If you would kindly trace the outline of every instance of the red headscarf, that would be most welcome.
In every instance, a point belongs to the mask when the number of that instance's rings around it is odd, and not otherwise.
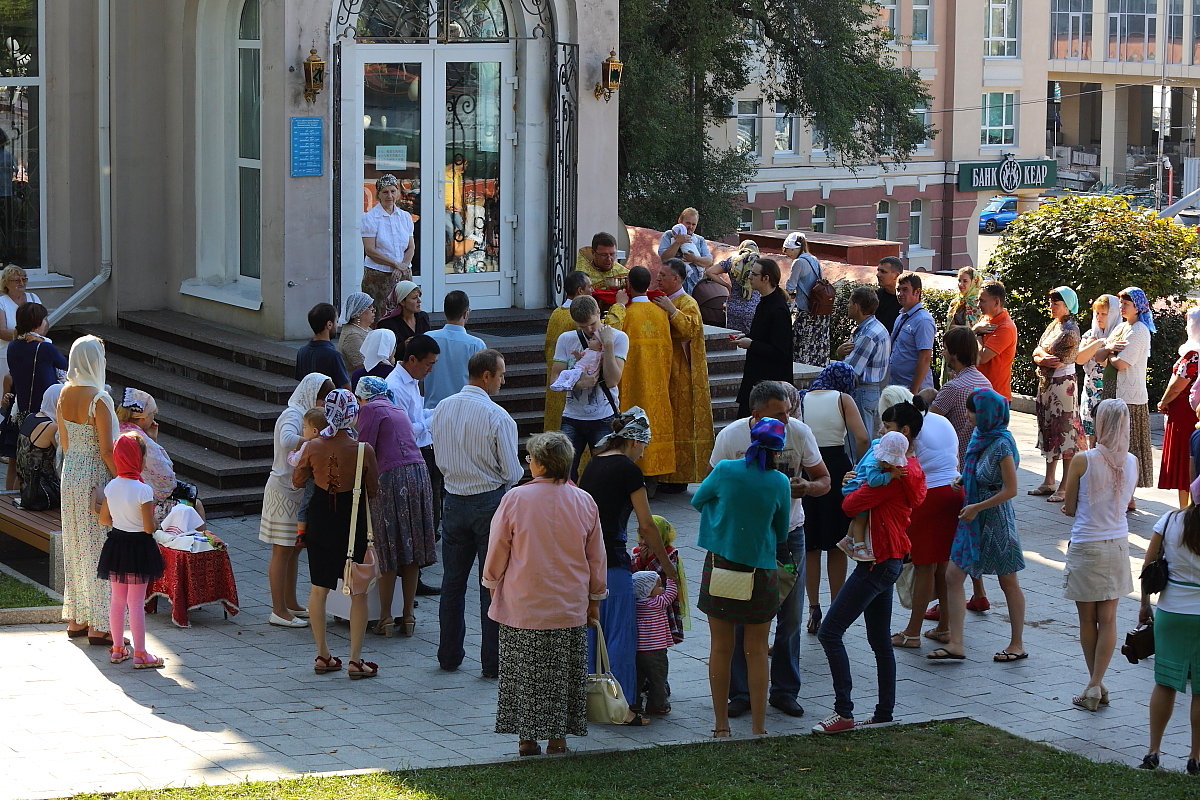
[[[113,456],[118,477],[141,481],[141,474],[143,462],[142,444],[137,440],[137,433],[124,433],[115,440]]]

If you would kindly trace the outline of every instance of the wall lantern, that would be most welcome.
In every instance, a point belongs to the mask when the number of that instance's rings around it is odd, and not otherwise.
[[[623,64],[616,56],[614,49],[602,63],[602,80],[596,83],[593,93],[597,100],[603,99],[607,102],[611,101],[613,95],[620,87],[622,76]]]
[[[325,61],[319,57],[315,48],[310,49],[310,53],[303,63],[304,85],[304,95],[306,102],[311,104],[315,102],[317,94],[323,90],[325,79]]]

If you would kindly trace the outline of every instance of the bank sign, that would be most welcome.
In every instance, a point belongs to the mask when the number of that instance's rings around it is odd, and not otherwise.
[[[997,192],[1008,194],[1020,189],[1039,188],[1047,188],[1055,185],[1057,177],[1057,163],[1053,160],[1020,161],[1010,156],[998,162],[960,164],[958,174],[958,191]]]

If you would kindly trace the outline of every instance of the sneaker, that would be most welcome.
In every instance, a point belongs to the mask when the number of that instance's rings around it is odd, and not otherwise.
[[[872,552],[865,542],[863,543],[853,543],[850,558],[858,562],[874,562],[875,560]]]
[[[836,546],[849,557],[853,559],[854,547],[854,540],[848,535],[836,543]]]
[[[1194,759],[1188,759],[1186,766],[1186,772],[1190,775],[1200,775],[1200,760]]]
[[[1160,757],[1158,753],[1148,753],[1143,759],[1139,766],[1140,769],[1153,770],[1158,769],[1160,762]]]
[[[973,597],[966,602],[965,606],[967,610],[981,613],[990,610],[990,602],[987,597],[977,598]]]
[[[924,614],[924,619],[929,620],[936,621],[940,620],[940,604],[935,604],[935,605],[926,610]]]
[[[852,730],[856,727],[853,719],[844,717],[835,713],[813,727],[811,731],[815,734],[834,734]]]
[[[733,698],[728,701],[727,710],[727,716],[730,718],[737,718],[742,716],[750,710],[750,704],[748,699],[742,698]]]

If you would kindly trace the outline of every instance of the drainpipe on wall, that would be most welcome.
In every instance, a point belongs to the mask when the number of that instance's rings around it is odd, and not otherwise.
[[[110,82],[110,0],[98,0],[97,122],[100,235],[100,268],[98,274],[75,292],[49,314],[49,324],[53,327],[109,279],[112,273],[111,210],[111,105]]]

